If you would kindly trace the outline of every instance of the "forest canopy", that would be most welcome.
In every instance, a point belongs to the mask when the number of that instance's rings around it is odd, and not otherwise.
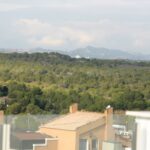
[[[70,104],[77,102],[80,109],[91,111],[103,111],[107,105],[111,105],[117,110],[150,110],[150,62],[122,60],[109,60],[87,59],[83,58],[79,59],[72,58],[68,56],[55,53],[35,53],[31,54],[27,53],[12,53],[8,54],[2,53],[0,55],[0,110],[4,110],[8,114],[30,113],[31,114],[43,114],[49,113],[54,114],[66,113]]]

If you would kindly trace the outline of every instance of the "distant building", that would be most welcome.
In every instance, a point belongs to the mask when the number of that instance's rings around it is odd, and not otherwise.
[[[80,59],[82,57],[80,55],[76,55],[75,57],[76,59]]]

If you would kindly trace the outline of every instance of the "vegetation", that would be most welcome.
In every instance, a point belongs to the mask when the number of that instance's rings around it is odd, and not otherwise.
[[[28,113],[29,114],[21,114],[15,115],[11,115],[7,117],[6,117],[8,122],[12,125],[11,126],[12,130],[16,132],[20,131],[27,132],[33,132],[38,130],[40,126],[57,118],[60,117],[60,114],[52,114],[46,113],[48,114],[42,114],[32,115]]]
[[[107,105],[112,105],[115,109],[128,110],[126,109],[146,110],[150,110],[150,62],[140,62],[124,60],[114,60],[78,59],[71,58],[67,56],[56,53],[38,53],[30,54],[26,53],[20,54],[18,53],[6,54],[0,53],[0,109],[3,109],[8,114],[30,113],[31,114],[56,113],[56,114],[68,112],[68,106],[75,102],[79,103],[79,108],[92,111],[103,111]]]

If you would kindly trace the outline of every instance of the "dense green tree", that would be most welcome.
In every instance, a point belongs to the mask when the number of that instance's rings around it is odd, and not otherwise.
[[[14,122],[13,127],[14,125],[15,130],[20,131],[31,131],[29,132],[33,131],[31,132],[36,131],[37,131],[38,128],[40,123],[38,122],[36,118],[30,115],[21,115],[17,116],[17,117]]]
[[[150,98],[150,62],[143,62],[123,60],[109,60],[87,59],[75,59],[68,56],[55,53],[35,53],[31,54],[25,53],[2,54],[1,52],[0,57],[0,109],[4,109],[8,113],[18,114],[19,113],[29,113],[33,114],[38,113],[66,113],[70,104],[77,102],[81,110],[82,109],[92,111],[103,111],[107,105],[112,105],[116,109],[121,109],[125,110],[129,109],[144,110],[149,110],[150,106],[149,102]],[[2,98],[7,98],[8,100],[4,102]]]
[[[8,94],[8,87],[6,86],[0,86],[0,97],[7,96]]]
[[[41,114],[42,112],[42,110],[37,106],[33,104],[29,104],[26,109],[26,112],[32,114]]]
[[[12,114],[17,114],[21,113],[21,105],[20,104],[16,102],[16,103],[11,104],[13,105],[8,106],[7,111],[7,113]]]

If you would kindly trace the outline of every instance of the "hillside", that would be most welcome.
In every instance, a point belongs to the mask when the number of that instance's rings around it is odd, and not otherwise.
[[[80,56],[80,57],[89,58],[106,59],[132,59],[130,60],[135,59],[135,56],[126,52],[120,50],[116,50],[104,48],[98,48],[90,46],[86,46],[88,47],[76,49],[72,51],[68,52],[69,55],[73,57]]]
[[[4,109],[7,114],[29,113],[33,114],[42,113],[66,113],[70,104],[75,102],[79,103],[80,110],[81,109],[96,111],[103,111],[107,105],[112,105],[116,109],[120,109],[125,110],[129,109],[142,110],[150,110],[150,62],[142,62],[119,60],[109,60],[87,59],[76,59],[68,56],[52,52],[54,53],[35,53],[31,54],[25,53],[14,53],[8,54],[0,53],[0,109]]]

